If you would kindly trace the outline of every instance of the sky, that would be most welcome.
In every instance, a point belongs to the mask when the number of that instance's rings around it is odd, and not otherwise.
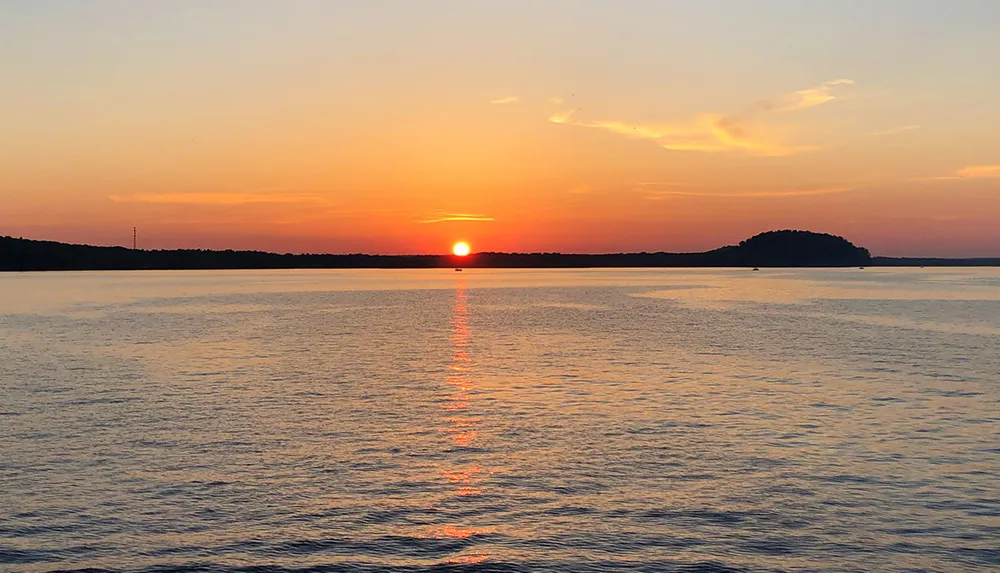
[[[838,234],[881,255],[1000,256],[1000,3],[993,0],[702,0],[392,0],[0,0],[0,235],[106,245],[131,245],[134,226],[142,248],[225,248],[296,252],[445,253],[456,240],[467,240],[475,251],[568,252],[699,251],[737,242],[761,231],[791,228]]]

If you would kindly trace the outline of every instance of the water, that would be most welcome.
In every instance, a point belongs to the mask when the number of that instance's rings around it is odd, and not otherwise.
[[[15,572],[67,570],[150,571],[838,571],[995,570],[1000,564],[1000,275],[996,270],[687,270],[185,272],[0,274],[0,570]]]

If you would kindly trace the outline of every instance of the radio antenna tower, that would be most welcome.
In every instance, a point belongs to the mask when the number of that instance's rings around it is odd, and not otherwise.
[[[137,228],[133,226],[133,250],[137,250]]]

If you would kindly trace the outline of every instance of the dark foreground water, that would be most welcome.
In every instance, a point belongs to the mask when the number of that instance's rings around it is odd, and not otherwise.
[[[982,571],[1000,569],[1000,270],[906,270],[852,269],[807,271],[430,271],[0,274],[0,571],[560,571]]]

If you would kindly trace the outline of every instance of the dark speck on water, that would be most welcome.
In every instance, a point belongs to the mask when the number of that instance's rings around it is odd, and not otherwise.
[[[994,571],[1000,568],[1000,272],[994,269],[790,270],[748,273],[744,270],[568,270],[258,271],[17,274],[0,278],[0,572],[489,572]]]

